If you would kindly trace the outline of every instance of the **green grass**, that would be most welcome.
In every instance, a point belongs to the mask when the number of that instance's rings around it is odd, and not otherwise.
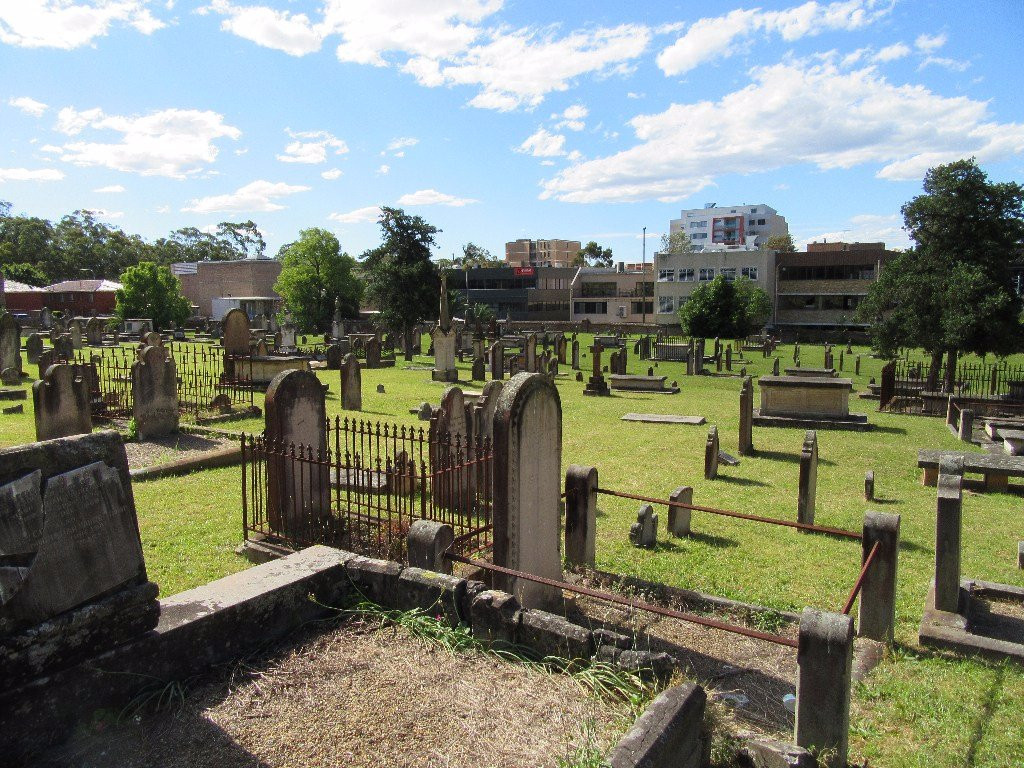
[[[1024,763],[1024,670],[935,655],[919,648],[916,635],[933,566],[935,489],[920,486],[916,455],[919,448],[970,449],[947,432],[943,419],[876,413],[876,402],[851,399],[851,410],[867,413],[878,429],[864,433],[819,430],[818,523],[859,531],[867,508],[902,515],[895,653],[854,692],[852,752],[875,766],[1004,766]],[[628,411],[701,415],[718,426],[723,450],[737,453],[739,380],[735,377],[686,377],[682,364],[662,362],[655,371],[678,381],[683,391],[675,396],[621,393],[609,398],[586,398],[571,374],[557,383],[563,406],[563,468],[571,463],[596,465],[601,486],[665,499],[677,485],[693,485],[695,503],[795,521],[801,429],[754,428],[756,456],[743,458],[740,467],[722,467],[716,481],[703,479],[705,427],[620,422],[619,417]],[[787,610],[800,610],[806,605],[839,611],[859,569],[860,543],[693,512],[694,536],[681,540],[663,536],[667,509],[659,508],[663,534],[655,551],[630,547],[627,534],[639,504],[601,495],[599,502],[597,564],[600,568]],[[247,566],[233,551],[241,539],[240,470],[232,468],[134,485],[149,573],[167,596]],[[1024,521],[1017,496],[965,492],[962,571],[965,576],[1024,586],[1024,573],[1016,569],[1016,542],[1024,538]],[[437,403],[445,386],[431,381],[429,371],[406,371],[401,358],[396,368],[363,371],[363,419],[425,427],[407,411],[425,400]],[[30,398],[24,416],[0,416],[0,446],[34,439]],[[340,415],[338,371],[321,371],[318,376],[329,385],[328,415]],[[870,376],[878,379],[882,362],[855,348],[864,357],[854,386],[862,391]],[[749,361],[734,363],[755,376],[770,372],[771,360],[748,352]],[[865,503],[862,496],[865,471],[875,470],[877,503]],[[802,345],[803,366],[822,365],[822,347]],[[261,431],[262,418],[223,425],[229,429]],[[630,353],[629,372],[642,374],[650,364]],[[776,351],[784,367],[792,362],[792,345]],[[847,356],[844,375],[852,376],[854,358]],[[430,358],[417,356],[415,365],[430,365]],[[468,379],[469,363],[458,365]]]

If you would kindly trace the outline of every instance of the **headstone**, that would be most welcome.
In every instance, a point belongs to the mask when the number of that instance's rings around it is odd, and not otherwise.
[[[41,379],[33,383],[32,389],[35,417],[36,440],[47,440],[73,435],[90,433],[92,428],[88,382],[85,377],[75,375],[75,369],[69,364],[62,363],[50,366],[44,373]]]
[[[780,358],[776,357],[773,360],[772,376],[780,376]]]
[[[719,437],[716,425],[711,425],[706,440],[704,470],[705,479],[712,480],[717,477],[720,450],[719,445]]]
[[[435,475],[466,462],[468,458],[468,446],[471,442],[471,434],[465,399],[462,391],[457,385],[445,388],[440,404],[431,419],[428,436],[430,467],[431,473]],[[435,507],[460,511],[468,500],[467,493],[471,480],[469,472],[446,473],[451,481],[436,484],[432,490]]]
[[[798,362],[800,356],[799,351],[800,353],[799,346],[799,342],[794,343],[793,358],[794,363]]]
[[[668,509],[668,532],[670,536],[681,537],[689,535],[691,528],[691,509],[675,506],[669,504]],[[677,488],[670,494],[669,501],[689,505],[693,505],[693,486],[682,486]]]
[[[855,375],[860,375],[861,360],[861,356],[857,355],[855,359]]]
[[[269,448],[267,460],[267,499],[268,519],[271,529],[277,533],[294,538],[323,526],[330,517],[330,467],[326,460],[327,451],[325,394],[319,379],[312,371],[289,370],[279,373],[271,382],[265,395],[265,433]]]
[[[335,307],[332,322],[332,327],[331,332],[334,339],[339,339],[346,336],[341,307],[341,299],[340,296],[335,299]]]
[[[489,364],[492,380],[502,380],[504,377],[504,349],[503,344],[500,340],[496,340],[488,349]]]
[[[342,409],[348,411],[361,411],[362,402],[361,391],[361,366],[355,354],[350,353],[344,356],[340,369],[340,382],[342,398]]]
[[[558,390],[549,378],[534,374],[520,374],[504,386],[498,399],[493,422],[494,448],[493,561],[496,565],[556,580],[562,580],[562,562],[559,546],[561,524],[560,477],[562,434],[562,411]],[[497,586],[516,596],[523,608],[562,610],[562,594],[557,588],[502,575]]]
[[[817,470],[818,460],[818,450],[816,430],[807,430],[805,435],[801,451],[798,490],[798,522],[814,525],[815,511]]]
[[[73,349],[78,350],[82,349],[83,345],[81,324],[76,320],[72,320],[69,325],[69,330],[71,338]]]
[[[727,371],[730,372],[732,371],[732,349],[731,344],[726,346],[725,353],[725,366]]]
[[[21,380],[21,377],[18,371],[14,368],[5,368],[0,371],[0,383],[6,386],[10,386],[20,384]]]
[[[572,567],[584,567],[593,568],[595,564],[596,540],[596,503],[598,483],[598,470],[594,467],[570,465],[566,471],[565,482],[565,560]]]
[[[875,501],[875,479],[873,470],[868,470],[865,475],[864,492],[864,497],[865,501]]]
[[[526,372],[533,373],[538,371],[537,364],[537,351],[536,353],[537,337],[535,333],[530,333],[526,340]]]
[[[146,346],[131,368],[132,412],[140,440],[161,436],[177,431],[179,422],[177,373],[174,360],[163,347]]]
[[[261,336],[259,340],[256,345],[254,352],[255,356],[260,357],[266,357],[269,355],[269,351],[267,343],[265,338]]]
[[[738,454],[743,455],[752,455],[754,451],[752,440],[753,410],[754,393],[752,379],[748,376],[743,379],[740,392],[739,437]]]
[[[297,347],[296,342],[296,329],[289,316],[286,320],[285,324],[280,328],[280,337],[279,348],[287,352],[291,352],[295,351]]]
[[[433,413],[433,408],[429,402],[424,401],[420,405],[417,414],[418,421],[429,421]]]
[[[222,322],[222,344],[226,355],[234,357],[244,357],[250,355],[250,340],[249,319],[244,311],[234,307],[226,313]]]
[[[553,378],[557,376],[559,371],[558,367],[559,361],[557,357],[553,356],[547,361],[547,368],[546,372],[549,377]]]
[[[12,369],[20,376],[22,369],[20,327],[13,315],[0,309],[0,371],[7,369]]]
[[[102,346],[103,338],[103,322],[97,317],[93,317],[86,322],[86,340],[88,345],[96,347]]]
[[[584,395],[603,396],[610,395],[609,387],[602,374],[601,365],[601,356],[602,348],[600,344],[596,344],[589,348],[592,356],[592,374],[585,387],[583,393]]]
[[[572,362],[571,366],[573,370],[580,370],[580,345],[578,339],[573,338],[571,344],[571,355]]]
[[[656,545],[658,517],[650,504],[643,504],[637,512],[637,521],[631,525],[629,536],[630,543],[635,547],[652,548]]]
[[[376,334],[365,341],[365,351],[366,367],[369,369],[376,369],[381,367],[381,340]]]
[[[341,345],[337,343],[333,343],[327,346],[325,357],[327,369],[332,370],[340,370],[344,354]]]
[[[47,369],[52,365],[59,361],[56,350],[53,348],[45,350],[41,353],[37,362],[38,364],[38,379],[42,379]]]
[[[934,594],[934,609],[953,613],[959,612],[961,606],[960,581],[962,518],[962,490],[963,458],[944,455],[940,460],[937,488]]]
[[[474,437],[474,442],[478,438],[489,441],[493,441],[493,415],[496,408],[498,399],[505,383],[498,381],[491,381],[485,384],[477,401],[472,407],[472,427],[471,432]]]
[[[379,394],[385,394],[386,392],[385,385],[381,383],[376,386],[376,392]]]
[[[575,376],[575,380],[578,382],[582,382],[584,381],[584,377],[582,371],[577,371]]]
[[[566,338],[560,335],[556,341],[557,347],[557,357],[558,363],[563,365],[567,363],[567,347],[568,343]]]
[[[845,359],[844,352],[841,350],[839,354],[839,361],[838,368],[840,371],[844,370],[844,363]]]
[[[482,381],[486,379],[486,367],[483,356],[475,358],[472,365],[471,374],[472,380],[477,381]]]

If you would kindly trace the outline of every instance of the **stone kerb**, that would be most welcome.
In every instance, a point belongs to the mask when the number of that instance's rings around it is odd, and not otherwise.
[[[275,532],[294,539],[315,528],[330,515],[330,473],[326,458],[327,447],[325,394],[317,376],[311,371],[288,370],[276,375],[268,388],[265,398],[265,433],[268,444],[267,475],[267,495],[268,521]]]
[[[704,725],[704,714],[706,703],[706,692],[698,685],[690,683],[665,690],[655,698],[609,755],[607,764],[612,768],[702,768],[710,763],[710,736]]]
[[[847,764],[854,627],[852,618],[845,615],[805,608],[800,621],[798,648],[797,703],[795,725],[795,741],[798,746],[806,748],[818,757],[821,765],[831,768],[845,768]]]
[[[562,431],[562,412],[559,394],[553,382],[543,375],[522,373],[516,376],[504,387],[498,399],[493,422],[494,446],[494,561],[497,565],[557,580],[562,578],[561,555],[559,549],[560,527],[560,478]],[[511,577],[501,577],[503,588],[514,595],[525,608],[561,608],[561,592],[552,587]]]
[[[892,642],[894,633],[896,600],[897,570],[901,520],[899,515],[868,511],[864,517],[862,547],[862,563],[866,560],[877,542],[878,549],[864,577],[860,597],[857,627],[858,635],[882,642]]]
[[[43,374],[43,378],[33,383],[32,393],[34,406],[36,440],[48,440],[73,435],[90,433],[92,429],[88,380],[83,376],[77,376],[73,366],[63,363],[50,366]]]
[[[361,378],[361,367],[357,356],[350,352],[344,356],[340,365],[340,381],[342,397],[342,409],[350,411],[361,411],[362,407]]]
[[[818,463],[818,448],[816,431],[808,430],[805,434],[800,456],[800,464],[798,488],[798,509],[797,520],[802,523],[813,524],[815,516],[816,486]]]
[[[595,567],[597,490],[599,481],[597,468],[579,465],[571,465],[566,469],[565,482],[565,561],[571,567],[582,567],[591,568]]]
[[[179,420],[177,379],[175,361],[164,347],[147,346],[139,354],[131,369],[132,411],[139,439],[162,436],[178,430]]]

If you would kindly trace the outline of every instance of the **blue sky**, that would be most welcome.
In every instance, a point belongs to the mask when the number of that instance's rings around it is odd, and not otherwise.
[[[614,2],[563,3],[490,0],[379,0],[375,2],[216,0],[0,0],[0,197],[25,214],[54,218],[79,208],[98,210],[111,223],[151,239],[183,226],[210,227],[220,221],[254,219],[274,252],[306,227],[329,227],[353,256],[379,243],[377,206],[400,206],[442,229],[437,256],[448,256],[470,240],[501,256],[506,241],[522,237],[597,240],[625,260],[640,259],[642,227],[647,226],[649,255],[679,210],[705,204],[768,203],[785,215],[798,244],[813,239],[879,240],[903,246],[899,206],[918,192],[927,167],[974,154],[993,179],[1024,181],[1024,100],[1019,96],[1024,47],[1019,42],[1024,6],[1019,0],[716,3]]]

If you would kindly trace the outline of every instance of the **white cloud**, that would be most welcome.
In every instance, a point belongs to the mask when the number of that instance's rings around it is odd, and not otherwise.
[[[335,180],[341,177],[343,173],[340,169],[336,168],[327,170],[321,173],[321,177],[327,180]]]
[[[220,212],[271,212],[286,208],[273,200],[301,192],[308,191],[311,187],[258,180],[250,183],[231,193],[206,197],[192,200],[181,211],[204,214]]]
[[[242,134],[240,130],[225,123],[222,115],[211,111],[168,109],[141,116],[106,115],[100,108],[81,111],[68,107],[59,111],[56,129],[68,135],[77,135],[88,129],[121,133],[121,140],[111,143],[78,141],[56,147],[49,145],[43,150],[58,152],[62,160],[82,166],[102,166],[125,172],[181,178],[200,173],[217,158],[218,150],[215,140],[226,137],[235,140]]]
[[[159,214],[166,214],[170,212],[171,208],[169,205],[162,205],[155,208],[154,211]]]
[[[667,202],[683,199],[712,184],[714,174],[765,172],[793,164],[809,164],[824,170],[873,163],[883,164],[876,176],[892,180],[919,180],[930,166],[973,155],[981,162],[990,162],[1024,152],[1024,124],[992,122],[986,103],[963,97],[943,97],[922,86],[893,85],[872,66],[846,72],[828,60],[816,63],[791,61],[752,70],[752,83],[715,101],[674,104],[661,113],[635,116],[630,122],[637,140],[633,147],[618,153],[572,165],[542,183],[542,197],[571,202],[622,201],[656,199]],[[796,115],[814,118],[792,119]]]
[[[147,36],[166,25],[154,17],[147,8],[147,0],[93,0],[89,2],[75,2],[71,0],[5,0],[0,6],[0,42],[21,47],[72,49],[91,43],[95,38],[106,35],[113,23],[130,26]]]
[[[585,106],[577,104],[567,108],[560,114],[552,115],[552,119],[560,121],[555,124],[555,129],[561,129],[563,128],[575,131],[582,131],[585,127],[584,118],[588,117],[589,111]]]
[[[93,190],[94,193],[105,194],[111,194],[122,193],[126,191],[125,187],[121,185],[110,185],[102,187]]]
[[[389,151],[394,151],[412,147],[419,143],[419,139],[411,137],[401,137],[393,140],[388,144],[387,149]]]
[[[292,163],[317,164],[325,162],[330,148],[336,156],[349,152],[346,143],[326,131],[296,132],[286,129],[289,136],[296,140],[287,145],[283,154],[276,156],[279,161]]]
[[[932,53],[944,46],[947,41],[947,36],[943,34],[932,35],[922,34],[915,39],[915,47],[920,51],[927,53]]]
[[[331,213],[327,219],[345,224],[376,222],[380,215],[380,206],[369,206],[344,213]]]
[[[61,171],[54,169],[0,168],[0,183],[11,181],[59,181],[64,179],[64,175]]]
[[[325,32],[319,25],[314,25],[305,14],[293,14],[287,11],[280,11],[264,6],[235,6],[224,0],[214,0],[209,7],[201,9],[205,12],[212,11],[227,17],[221,23],[221,29],[268,48],[282,51],[293,56],[302,56],[320,50]]]
[[[542,128],[538,128],[538,130],[520,144],[516,151],[530,154],[536,157],[552,157],[565,155],[565,135],[553,134]]]
[[[927,56],[918,68],[920,70],[932,65],[938,66],[956,72],[965,72],[970,66],[970,62],[945,57]]]
[[[390,166],[385,164],[381,164],[377,170],[377,174],[382,175],[387,175],[390,171]]]
[[[873,57],[874,60],[880,62],[887,62],[906,57],[911,53],[911,49],[905,44],[900,42],[881,48]]]
[[[431,189],[426,189],[403,195],[398,199],[397,204],[403,206],[413,206],[440,205],[452,207],[460,207],[479,202],[478,200],[457,197]]]
[[[903,227],[903,221],[899,214],[882,215],[874,214],[860,214],[850,218],[847,227],[842,230],[827,232],[819,232],[796,241],[797,249],[805,250],[807,242],[884,242],[887,248],[907,248],[910,244],[909,235]]]
[[[645,94],[631,91],[626,94],[628,99],[637,100],[644,98]]]
[[[759,32],[765,35],[778,35],[787,42],[833,30],[854,30],[866,26],[888,12],[888,7],[875,11],[876,0],[844,0],[825,5],[812,1],[780,11],[765,11],[761,9],[736,9],[723,16],[702,18],[690,26],[686,33],[657,56],[657,65],[669,76],[685,74],[705,62],[727,58],[742,48],[741,42]]]
[[[124,211],[113,211],[101,208],[90,208],[89,210],[99,219],[111,220],[114,219],[119,219],[124,217]]]
[[[48,109],[48,105],[45,104],[29,97],[18,97],[9,99],[8,104],[24,113],[34,117],[39,117]]]

